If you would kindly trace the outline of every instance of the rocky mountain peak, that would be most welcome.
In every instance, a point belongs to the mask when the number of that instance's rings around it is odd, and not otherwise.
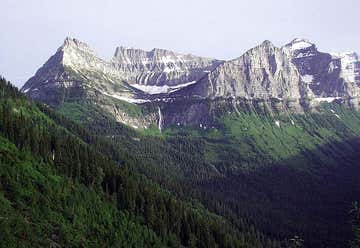
[[[67,37],[62,45],[57,51],[62,53],[62,61],[63,65],[66,65],[72,67],[84,67],[82,66],[87,65],[90,63],[103,63],[103,62],[97,55],[93,49],[91,49],[89,45],[77,39],[73,38]]]
[[[271,41],[267,40],[263,41],[259,46],[264,47],[274,47],[273,43]]]
[[[205,97],[243,97],[249,99],[268,99],[272,98],[297,99],[303,98],[307,94],[308,90],[302,82],[299,74],[295,66],[291,61],[291,57],[280,48],[275,47],[270,41],[264,41],[263,43],[249,50],[240,57],[234,60],[228,61],[218,67],[205,78],[201,82],[197,88],[197,95]]]
[[[250,49],[243,54],[243,55],[236,59],[234,60],[243,59],[245,58],[243,57],[254,57],[259,59],[260,60],[261,60],[275,53],[282,53],[281,49],[280,49],[274,45],[271,41],[267,40],[265,40],[260,44]]]
[[[75,50],[77,50],[95,55],[95,53],[90,47],[88,44],[77,39],[69,37],[66,37],[62,45],[59,49],[60,50],[64,52],[71,52]]]

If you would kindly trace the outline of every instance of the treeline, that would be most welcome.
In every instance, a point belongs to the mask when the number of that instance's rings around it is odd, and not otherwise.
[[[139,218],[140,222],[153,230],[167,246],[176,247],[182,246],[193,247],[279,247],[279,243],[269,240],[255,230],[249,228],[249,232],[241,233],[231,226],[225,219],[211,214],[200,206],[195,206],[178,200],[173,196],[145,178],[130,172],[131,164],[127,163],[126,155],[120,159],[120,153],[118,160],[122,161],[121,166],[106,156],[98,152],[95,142],[97,138],[92,136],[85,130],[73,123],[61,117],[56,117],[78,131],[75,133],[81,133],[83,140],[67,129],[56,124],[52,118],[40,111],[37,105],[29,101],[5,80],[0,79],[0,91],[2,95],[0,102],[0,134],[12,142],[22,151],[30,151],[33,158],[39,158],[42,163],[53,165],[58,175],[67,177],[78,183],[103,194],[120,209]],[[94,146],[90,146],[86,143],[94,143]],[[106,143],[102,141],[98,145]],[[43,106],[43,110],[47,108]]]

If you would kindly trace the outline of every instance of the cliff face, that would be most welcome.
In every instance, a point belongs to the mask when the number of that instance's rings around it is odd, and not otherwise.
[[[359,97],[360,95],[359,87],[360,79],[359,75],[360,71],[359,67],[360,63],[357,54],[352,52],[346,53],[331,54],[319,52],[315,45],[306,40],[296,39],[282,48],[291,55],[293,64],[295,64],[304,81],[308,84],[310,88],[316,97]]]
[[[305,97],[311,93],[307,88],[294,64],[291,61],[290,56],[281,49],[277,48],[267,40],[260,45],[248,51],[240,57],[222,64],[205,78],[201,80],[195,90],[197,94],[203,97],[233,97],[256,98],[266,99],[275,98],[284,98],[297,99]]]
[[[126,78],[130,83],[138,85],[157,86],[175,86],[181,84],[185,84],[189,82],[196,82],[218,66],[222,61],[206,58],[190,55],[179,54],[172,51],[161,49],[155,49],[148,51],[137,49],[118,47],[112,60],[112,65],[126,76]]]
[[[115,97],[127,99],[136,97],[131,88],[123,79],[123,75],[112,67],[110,63],[100,59],[88,45],[75,39],[66,38],[62,46],[57,51],[36,73],[33,77],[28,80],[22,88],[22,91],[32,98],[39,100],[52,105],[57,105],[70,98],[81,98],[90,95],[96,95],[100,94],[107,95],[112,95]]]

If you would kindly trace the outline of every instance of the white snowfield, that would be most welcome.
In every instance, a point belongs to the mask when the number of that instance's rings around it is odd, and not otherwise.
[[[102,90],[98,89],[96,90],[100,91],[103,94],[107,96],[109,96],[115,98],[119,100],[125,101],[131,103],[140,103],[151,102],[148,100],[132,98],[124,96],[123,96],[116,94],[111,94]]]
[[[294,50],[298,50],[305,49],[314,45],[308,41],[304,39],[296,39],[292,42],[291,47],[291,49]]]
[[[196,81],[192,81],[190,82],[173,86],[163,85],[165,86],[157,86],[145,85],[135,84],[131,84],[131,86],[144,92],[152,95],[159,94],[167,93],[171,93],[179,90],[183,88],[196,83]]]
[[[314,78],[313,75],[304,75],[303,74],[302,79],[304,82],[309,84],[313,82]]]
[[[320,98],[314,98],[315,101],[320,102],[328,102],[330,103],[338,99],[342,99],[342,97],[322,97]]]

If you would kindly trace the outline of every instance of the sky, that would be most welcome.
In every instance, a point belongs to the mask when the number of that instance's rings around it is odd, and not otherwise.
[[[221,59],[232,59],[240,56],[247,50],[266,40],[271,40],[276,46],[281,46],[298,37],[308,39],[316,44],[321,51],[329,52],[346,51],[360,51],[360,37],[359,26],[360,0],[252,0],[248,1],[240,0],[50,0],[0,0],[1,17],[0,24],[0,74],[20,88],[46,61],[55,52],[67,36],[79,39],[87,43],[104,59],[109,59],[113,56],[116,46],[127,46],[150,50],[154,48],[170,49],[179,52]]]

